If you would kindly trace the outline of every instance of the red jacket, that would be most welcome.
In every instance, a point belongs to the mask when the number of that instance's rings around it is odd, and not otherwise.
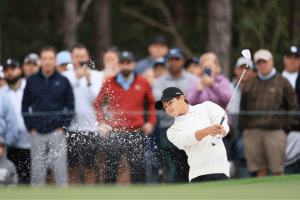
[[[112,77],[104,82],[99,94],[95,100],[94,104],[94,108],[96,112],[97,119],[100,124],[105,123],[112,127],[113,130],[122,131],[133,131],[141,128],[145,123],[144,113],[145,109],[145,102],[146,102],[148,114],[148,120],[152,125],[156,125],[156,111],[154,106],[155,102],[155,99],[152,93],[151,87],[146,79],[140,75],[136,73],[134,80],[130,86],[129,90],[125,91],[123,87],[116,81],[116,77]],[[103,112],[103,102],[106,106],[106,110],[107,111]]]

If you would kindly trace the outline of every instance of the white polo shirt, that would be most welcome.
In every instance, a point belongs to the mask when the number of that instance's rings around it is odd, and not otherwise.
[[[229,164],[227,158],[226,150],[223,142],[221,141],[213,147],[212,142],[213,137],[209,135],[204,138],[200,141],[196,141],[195,132],[216,124],[220,124],[222,118],[224,114],[224,110],[216,104],[209,101],[204,102],[204,103],[193,106],[189,105],[189,110],[187,114],[175,118],[174,124],[168,129],[167,134],[168,139],[176,146],[180,149],[184,150],[188,157],[188,163],[190,167],[189,174],[189,178],[190,182],[193,178],[200,176],[209,174],[222,173],[226,174],[229,178]],[[227,115],[223,125],[224,128],[227,134],[229,130]]]

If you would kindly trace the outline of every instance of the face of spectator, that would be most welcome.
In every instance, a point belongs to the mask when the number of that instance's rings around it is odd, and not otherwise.
[[[183,108],[184,103],[185,105],[184,99],[186,98],[182,95],[181,94],[180,98],[176,98],[176,97],[169,101],[162,101],[163,106],[166,111],[168,115],[175,117],[176,117],[182,114]]]
[[[61,72],[60,73],[68,70],[67,65],[69,64],[62,64],[56,67],[57,71]]]
[[[42,51],[40,56],[41,68],[44,74],[47,75],[51,75],[55,72],[57,60],[56,62],[56,56],[54,51],[50,50],[45,50],[47,51]]]
[[[258,68],[257,71],[263,75],[264,76],[268,75],[272,70],[272,68],[274,64],[274,63],[272,59],[267,61],[261,59],[259,60],[258,60],[256,64]]]
[[[8,84],[14,84],[20,79],[22,75],[22,72],[21,68],[14,66],[8,66],[3,70],[5,79]]]
[[[108,52],[106,52],[103,57],[103,59],[104,67],[113,66],[118,66],[119,61],[119,57],[117,53],[112,51]]]
[[[4,146],[2,145],[0,145],[0,159],[3,155],[4,151]]]
[[[201,69],[200,68],[201,73],[203,72],[205,68],[207,68],[211,70],[211,76],[214,77],[215,77],[218,72],[219,74],[221,70],[219,65],[217,59],[216,55],[212,53],[210,53],[206,54],[203,58],[202,56],[200,63],[201,61],[200,65]]]
[[[194,62],[192,62],[187,66],[186,71],[195,75],[199,77],[200,77],[201,73],[201,70],[199,65]]]
[[[299,55],[295,54],[289,54],[285,56],[284,59],[285,70],[290,73],[293,73],[298,71],[299,69],[300,62]]]
[[[166,67],[163,65],[159,63],[159,64],[156,65],[154,69],[154,74],[155,78],[157,78],[166,74],[168,70],[167,67]]]
[[[124,77],[129,77],[130,73],[131,73],[135,66],[135,62],[129,62],[128,60],[124,60],[119,63],[119,67],[121,72]]]
[[[248,80],[253,77],[257,75],[257,74],[253,69],[249,68],[245,71],[245,72],[243,77],[240,83],[240,86],[243,87],[247,81]],[[237,82],[239,82],[240,79],[243,73],[246,66],[246,64],[244,64],[239,67],[235,67],[234,69],[234,73],[236,77]]]
[[[89,62],[90,58],[89,54],[86,48],[74,48],[71,53],[71,56],[74,68],[76,68],[80,67],[80,62]]]
[[[22,67],[24,74],[25,78],[27,79],[29,76],[38,72],[40,68],[39,67],[35,62],[29,62],[25,64],[24,63]]]
[[[176,57],[172,57],[168,59],[169,69],[170,73],[172,74],[176,74],[181,72],[185,61],[186,60],[182,59]]]
[[[148,51],[152,60],[156,60],[155,59],[160,57],[164,57],[166,56],[168,52],[168,48],[165,44],[161,43],[153,43],[155,44],[151,44],[148,48]]]

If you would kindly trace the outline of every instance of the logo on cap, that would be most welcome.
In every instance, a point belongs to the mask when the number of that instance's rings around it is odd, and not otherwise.
[[[126,57],[130,54],[128,52],[124,52],[123,55],[125,57]]]
[[[297,47],[295,46],[293,46],[290,48],[291,52],[296,53],[297,51]]]
[[[170,54],[176,54],[176,50],[175,49],[171,49],[173,50],[170,50]]]
[[[12,62],[12,60],[10,59],[7,60],[7,65],[10,65]]]

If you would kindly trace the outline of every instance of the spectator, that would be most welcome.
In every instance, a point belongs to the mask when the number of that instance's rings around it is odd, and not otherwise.
[[[0,90],[0,136],[4,139],[7,146],[12,146],[16,144],[18,140],[18,124],[16,116],[13,105],[12,105],[10,97],[1,89]]]
[[[24,62],[22,68],[24,74],[24,78],[27,80],[29,76],[38,72],[40,68],[40,59],[38,55],[34,53],[31,53],[25,57]]]
[[[96,184],[96,178],[94,166],[97,150],[96,145],[99,131],[93,105],[93,103],[101,88],[104,77],[104,73],[90,68],[87,64],[90,59],[89,53],[86,47],[81,44],[76,44],[72,50],[72,58],[75,58],[81,56],[80,63],[85,63],[79,66],[75,59],[74,62],[74,70],[69,70],[61,74],[67,77],[73,89],[75,100],[75,114],[76,116],[72,121],[67,133],[68,149],[68,158],[69,166],[68,170],[69,176],[69,184],[80,184],[80,168],[81,164],[84,177],[84,183],[89,184]]]
[[[163,110],[158,113],[160,126],[159,125],[160,135],[160,141],[159,148],[161,148],[162,153],[167,166],[168,176],[165,181],[168,182],[188,182],[188,173],[189,167],[187,163],[187,157],[186,153],[182,150],[180,150],[171,143],[168,139],[166,133],[168,129],[174,122],[174,117],[170,116]],[[169,66],[168,73],[158,78],[155,82],[153,86],[153,93],[157,101],[162,97],[161,96],[163,90],[168,87],[178,87],[186,96],[192,83],[198,81],[199,78],[192,74],[186,72],[183,68],[185,61],[183,53],[181,49],[177,47],[172,47],[167,56]]]
[[[250,172],[257,172],[257,177],[262,177],[267,176],[269,169],[274,176],[280,176],[284,174],[284,162],[287,136],[283,129],[290,130],[294,126],[298,124],[298,119],[296,115],[283,115],[267,113],[270,111],[294,111],[298,110],[297,99],[295,92],[288,80],[278,73],[276,73],[272,54],[267,49],[259,49],[254,55],[254,62],[258,68],[258,77],[255,77],[249,80],[242,90],[242,94],[240,108],[241,111],[262,111],[266,113],[258,115],[241,115],[239,121],[240,126],[243,136],[243,141],[247,163],[247,167]]]
[[[117,47],[115,46],[111,46],[113,47],[107,47],[103,56],[103,60],[104,68],[105,79],[116,76],[119,71],[119,66],[118,68],[119,60],[119,52]]]
[[[6,82],[4,78],[3,67],[4,66],[0,65],[0,89],[4,84],[5,86]]]
[[[154,105],[155,101],[149,83],[141,76],[132,72],[134,68],[134,57],[132,53],[128,51],[124,51],[120,54],[119,63],[120,71],[116,76],[111,78],[104,82],[103,86],[99,94],[94,103],[94,105],[101,131],[102,136],[107,139],[107,166],[106,183],[115,183],[119,163],[123,152],[127,152],[128,162],[131,168],[131,177],[132,183],[145,183],[145,170],[144,161],[145,143],[144,138],[151,133],[156,122],[155,111]],[[144,110],[144,104],[145,100],[147,104],[147,109],[150,113],[148,116],[148,122],[145,123],[143,112]],[[106,105],[106,116],[103,115],[102,106],[104,102]]]
[[[300,173],[300,122],[295,129],[294,131],[289,132],[289,133],[287,137],[287,143],[285,155],[285,174],[293,174]],[[297,63],[299,68],[299,66],[300,61],[299,56],[300,52],[298,47],[294,46],[292,46],[286,50],[286,53],[284,57],[284,61],[286,70],[284,71],[286,75],[285,77],[289,80],[293,87],[293,85],[295,85],[295,89],[298,101],[298,106],[300,106],[300,80],[298,71],[292,73],[285,72],[289,69],[293,69],[295,71],[295,68],[297,68]],[[298,76],[295,82],[292,82],[295,80],[293,76],[295,75],[296,73]],[[282,75],[284,76],[284,72]]]
[[[283,58],[285,68],[283,72],[282,73],[283,76],[288,79],[294,89],[295,89],[296,84],[296,80],[298,76],[300,64],[300,51],[298,47],[294,46],[289,46],[291,47],[287,48],[285,54]]]
[[[222,126],[219,124],[223,116],[224,112],[220,106],[208,101],[191,107],[180,89],[175,87],[169,87],[162,92],[161,99],[155,103],[155,108],[158,110],[164,108],[169,115],[175,118],[174,124],[168,129],[167,133],[168,139],[180,149],[184,150],[189,157],[189,163],[190,167],[189,178],[189,182],[201,182],[221,180],[226,180],[229,176],[229,164],[227,160],[226,150],[222,142],[213,146],[212,145],[213,136],[222,135],[219,137],[225,137],[229,130],[226,118]]]
[[[237,170],[237,178],[251,178],[251,173],[247,170],[246,161],[244,150],[244,147],[241,135],[241,132],[239,128],[239,120],[240,104],[242,89],[245,85],[247,81],[253,77],[257,76],[257,69],[250,60],[249,67],[245,72],[241,80],[242,75],[248,62],[247,58],[239,57],[235,65],[234,71],[235,77],[230,84],[230,88],[233,95],[235,88],[236,92],[228,109],[228,113],[232,121],[233,127],[234,139],[231,141],[234,146],[234,152],[236,160]],[[237,83],[240,81],[238,88],[236,89]]]
[[[148,53],[151,54],[147,57],[137,62],[135,67],[135,71],[138,73],[143,75],[146,71],[147,69],[152,68],[153,64],[155,60],[156,59],[160,57],[164,57],[166,56],[168,52],[168,48],[167,43],[164,37],[160,36],[155,36],[148,47]]]
[[[148,69],[144,72],[144,76],[148,81],[150,84],[152,86],[157,78],[161,76],[166,74],[168,71],[168,65],[167,61],[164,57],[160,57],[154,60],[153,67]]]
[[[48,46],[42,48],[40,54],[41,68],[38,73],[29,77],[25,88],[22,103],[22,110],[26,127],[31,134],[31,185],[37,186],[41,186],[45,184],[46,170],[46,155],[48,150],[53,169],[56,183],[56,185],[67,186],[68,182],[67,165],[67,148],[65,132],[72,120],[74,109],[74,97],[71,85],[67,78],[59,74],[56,70],[56,52],[54,47],[46,47]]]
[[[67,65],[72,63],[71,57],[71,53],[68,51],[62,51],[58,53],[57,53],[56,57],[57,61],[57,65],[56,70],[61,73],[65,71],[69,70]]]
[[[7,156],[14,164],[17,168],[17,172],[19,176],[19,184],[30,184],[30,134],[27,130],[22,115],[22,101],[24,89],[26,84],[26,80],[21,78],[22,76],[22,70],[19,64],[19,62],[13,59],[8,59],[3,63],[5,79],[7,84],[2,87],[2,90],[7,93],[10,98],[14,108],[16,115],[18,123],[17,130],[18,139],[16,143],[12,146],[8,148],[8,152]]]
[[[193,58],[188,59],[185,64],[184,67],[185,68],[187,72],[191,73],[199,77],[201,76],[201,69],[199,65],[200,60],[198,59],[200,58],[195,57],[191,57]]]
[[[5,142],[3,138],[0,135],[0,186],[3,185],[16,185],[18,182],[18,176],[15,165],[8,159],[7,160],[7,155]]]

